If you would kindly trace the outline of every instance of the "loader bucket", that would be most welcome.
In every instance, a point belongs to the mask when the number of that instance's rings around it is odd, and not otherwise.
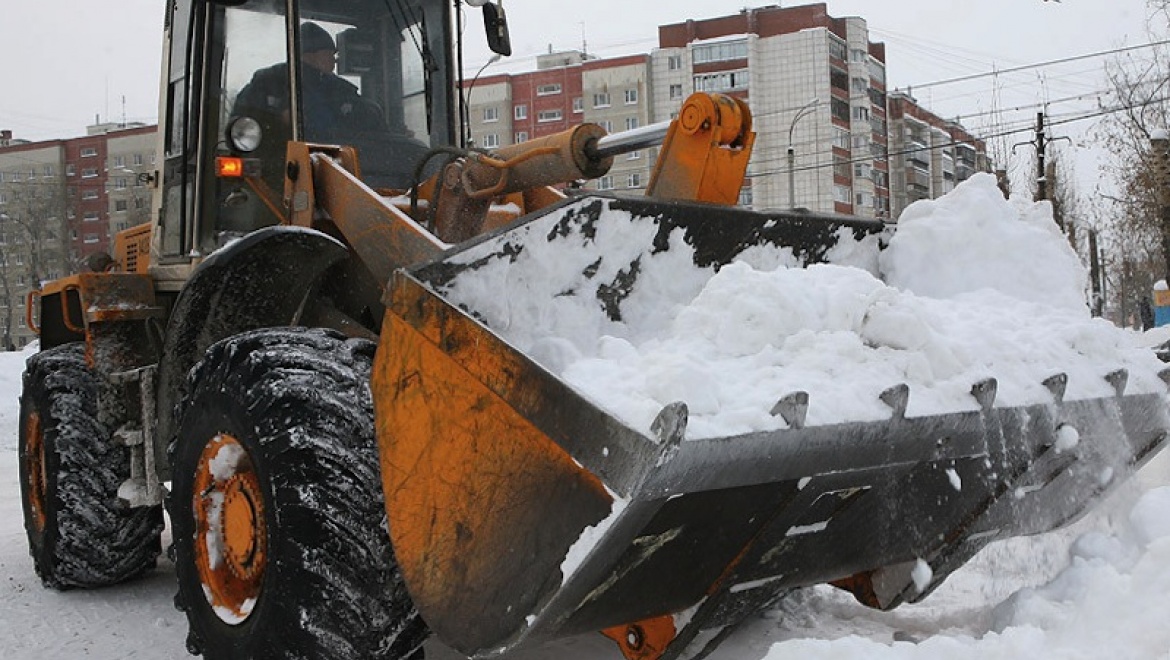
[[[523,345],[492,310],[472,305],[534,307],[529,317],[535,326],[557,314],[557,298],[584,296],[594,301],[607,323],[620,324],[638,313],[638,297],[685,282],[653,281],[649,257],[687,258],[695,271],[712,271],[736,259],[774,259],[799,266],[828,261],[864,267],[875,263],[884,230],[880,223],[836,216],[750,212],[703,205],[593,196],[571,200],[393,278],[373,382],[390,534],[408,588],[424,619],[443,642],[472,657],[489,658],[555,638],[667,617],[676,635],[672,650],[702,630],[734,624],[796,587],[836,581],[873,606],[885,608],[922,597],[990,540],[1044,531],[1068,522],[1161,445],[1170,426],[1163,393],[1125,394],[1124,372],[1111,372],[1112,396],[1064,401],[1062,379],[1053,378],[1051,402],[1019,407],[995,406],[995,381],[973,383],[970,408],[941,415],[908,418],[904,387],[883,393],[890,415],[877,421],[806,425],[807,396],[777,391],[776,428],[725,437],[689,438],[687,402],[666,405],[645,429],[621,420],[554,373],[555,351]],[[547,271],[524,272],[524,265],[550,259],[581,264],[569,282],[547,282]],[[510,288],[523,279],[557,293],[548,300],[525,299]],[[1072,423],[1080,433],[1076,448],[1061,450],[1059,430]]]

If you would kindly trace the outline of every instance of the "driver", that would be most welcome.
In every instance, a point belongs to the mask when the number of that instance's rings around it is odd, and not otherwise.
[[[305,22],[300,27],[302,94],[306,137],[312,141],[335,142],[343,131],[371,131],[384,130],[384,122],[376,106],[359,95],[357,87],[334,73],[337,61],[337,47],[329,33],[317,23]],[[238,116],[248,114],[280,117],[286,124],[289,120],[289,102],[287,84],[287,63],[280,63],[256,72],[251,80],[240,92],[236,99],[233,114]]]

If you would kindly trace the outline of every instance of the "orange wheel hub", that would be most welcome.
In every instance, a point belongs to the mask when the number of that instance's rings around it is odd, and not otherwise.
[[[211,439],[202,451],[195,476],[192,504],[195,522],[194,557],[205,596],[219,618],[229,624],[242,624],[251,613],[260,594],[266,565],[267,535],[262,490],[250,456],[242,444],[230,435],[220,434]]]
[[[33,525],[38,533],[43,533],[47,523],[45,503],[47,487],[47,478],[43,430],[39,413],[32,412],[27,419],[25,437],[25,451],[28,468],[28,504]]]

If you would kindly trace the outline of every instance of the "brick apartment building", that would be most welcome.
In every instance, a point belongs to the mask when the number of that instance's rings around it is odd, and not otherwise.
[[[477,145],[492,148],[562,130],[582,121],[594,121],[615,132],[673,118],[684,99],[695,91],[719,92],[745,99],[752,109],[757,139],[741,203],[760,208],[799,208],[894,219],[908,203],[923,196],[937,197],[977,170],[987,170],[985,145],[957,124],[945,122],[904,94],[887,94],[886,45],[871,41],[864,18],[830,16],[824,3],[788,7],[763,7],[716,18],[659,26],[659,46],[648,55],[592,60],[577,50],[540,56],[536,71],[492,76],[476,81],[470,96],[472,135]],[[612,173],[594,187],[639,190],[645,187],[656,154],[652,152],[617,161]],[[917,141],[921,122],[930,127],[925,142]],[[908,142],[906,130],[916,131]]]
[[[40,286],[40,282],[74,272],[82,259],[95,252],[110,252],[114,233],[150,219],[151,194],[145,177],[154,171],[157,127],[141,125],[98,124],[87,128],[87,135],[77,138],[32,142],[14,138],[10,130],[0,131],[0,351],[7,346],[21,347],[35,337],[23,319],[27,292]]]

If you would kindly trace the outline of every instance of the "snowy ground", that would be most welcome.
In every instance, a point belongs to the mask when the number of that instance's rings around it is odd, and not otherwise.
[[[1170,590],[1170,488],[1170,457],[1160,457],[1131,483],[1074,528],[1035,538],[1017,539],[989,547],[924,603],[884,613],[867,610],[836,589],[818,588],[797,595],[777,610],[760,614],[710,657],[714,660],[778,660],[786,658],[1024,658],[1170,658],[1170,608],[1164,597]],[[43,589],[33,572],[23,531],[17,479],[16,426],[22,354],[0,354],[0,659],[143,658],[167,660],[184,658],[185,620],[171,605],[175,588],[173,566],[165,559],[143,580],[104,590],[60,593]],[[523,654],[518,660],[554,657],[563,660],[618,660],[622,656],[599,634],[558,642],[554,648]],[[432,642],[427,648],[430,660],[454,660],[460,656]]]

